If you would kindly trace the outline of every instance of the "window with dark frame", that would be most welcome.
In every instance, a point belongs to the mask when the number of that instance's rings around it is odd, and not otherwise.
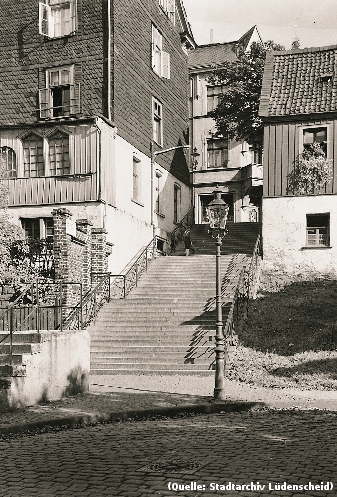
[[[33,239],[38,239],[45,238],[51,240],[53,237],[54,228],[53,217],[47,218],[21,218],[21,225],[25,232],[26,238]]]
[[[153,100],[153,139],[158,145],[162,146],[162,135],[163,131],[162,122],[162,106],[160,102],[155,98]]]
[[[319,143],[321,148],[327,158],[327,127],[316,127],[314,128],[309,128],[303,129],[303,149],[309,149],[311,145],[315,143]]]
[[[23,153],[24,177],[39,177],[45,175],[45,168],[43,150],[43,138],[32,133],[26,137],[22,140],[23,144]]]
[[[60,131],[58,131],[49,137],[49,169],[50,175],[54,175],[58,176],[61,175],[70,174],[70,168],[69,145],[69,135]]]
[[[207,139],[207,168],[226,168],[228,165],[228,138],[213,138],[211,139]]]
[[[313,247],[330,246],[330,213],[325,213],[323,214],[307,214],[306,219],[307,226],[306,227],[307,234],[306,239],[306,243],[307,247]]]
[[[220,96],[224,93],[226,86],[227,85],[214,85],[210,86],[207,86],[207,113],[208,113],[214,110],[218,105]]]

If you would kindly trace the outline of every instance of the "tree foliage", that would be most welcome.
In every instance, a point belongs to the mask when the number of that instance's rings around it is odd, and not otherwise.
[[[253,42],[248,53],[241,49],[236,60],[225,62],[221,69],[217,70],[210,79],[211,84],[219,84],[226,85],[226,89],[219,98],[219,105],[209,115],[215,119],[217,131],[217,134],[227,136],[232,139],[234,138],[239,141],[244,140],[251,144],[256,142],[261,143],[263,138],[263,124],[261,119],[258,115],[264,68],[266,53],[271,50],[284,50],[284,46],[276,44],[272,40],[262,44]]]
[[[288,177],[289,189],[292,193],[300,195],[312,194],[322,189],[332,178],[332,160],[327,158],[319,143],[315,142],[304,150],[295,161],[293,170]]]
[[[26,257],[22,257],[19,259],[12,258],[14,245],[19,244],[25,252],[29,251],[25,239],[24,232],[21,228],[10,221],[10,217],[8,211],[8,187],[6,183],[6,164],[4,158],[0,155],[0,285],[8,284],[9,285],[16,285],[21,281],[28,281],[31,272],[30,265]]]

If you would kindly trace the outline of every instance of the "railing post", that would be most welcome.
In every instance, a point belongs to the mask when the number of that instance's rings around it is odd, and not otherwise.
[[[62,280],[60,280],[60,318],[61,316],[60,323],[60,330],[62,333],[63,329],[63,293]]]
[[[126,296],[126,277],[127,276],[123,275],[123,298],[127,297]]]
[[[79,321],[80,328],[78,329],[83,329],[83,298],[82,283],[80,283],[80,323]]]
[[[40,308],[39,303],[40,305],[39,298],[39,293],[38,278],[36,281],[36,323],[37,333],[40,333]]]
[[[13,312],[13,307],[10,308],[9,318],[9,322],[10,340],[10,365],[12,365],[12,361],[13,337],[13,317],[14,319]]]

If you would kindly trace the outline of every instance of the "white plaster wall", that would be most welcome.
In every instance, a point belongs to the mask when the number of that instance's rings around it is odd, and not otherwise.
[[[263,245],[264,263],[266,267],[281,266],[291,271],[296,267],[308,268],[313,271],[322,272],[337,272],[337,195],[318,195],[316,196],[291,197],[273,198],[264,198],[262,207],[263,213]],[[317,248],[303,249],[306,244],[306,214],[330,213],[330,248]]]
[[[90,336],[88,330],[74,331],[41,331],[41,342],[38,349],[32,354],[23,356],[23,364],[26,364],[26,376],[12,378],[11,385],[8,395],[8,402],[10,407],[16,407],[33,405],[42,400],[56,400],[67,394],[75,394],[76,390],[69,389],[74,383],[78,389],[77,393],[86,391],[89,387],[88,377],[90,369]]]

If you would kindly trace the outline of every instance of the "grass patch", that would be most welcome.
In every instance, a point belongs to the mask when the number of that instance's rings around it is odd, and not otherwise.
[[[229,378],[261,386],[278,387],[299,387],[303,389],[337,389],[337,280],[329,277],[309,278],[307,274],[292,275],[282,272],[262,274],[259,297],[251,303],[248,318],[243,331],[239,334],[239,345],[232,355],[228,372]]]

